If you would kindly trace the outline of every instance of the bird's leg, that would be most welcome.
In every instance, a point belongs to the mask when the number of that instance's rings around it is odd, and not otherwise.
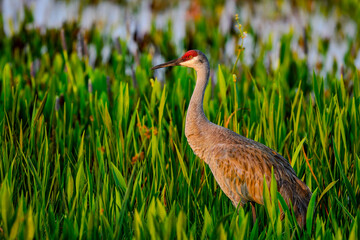
[[[255,203],[254,202],[250,202],[251,206],[252,206],[252,210],[253,222],[255,225],[256,219]]]

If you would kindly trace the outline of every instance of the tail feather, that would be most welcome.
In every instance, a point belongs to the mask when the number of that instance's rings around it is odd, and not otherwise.
[[[296,181],[292,184],[291,184],[287,181],[282,180],[281,183],[279,191],[290,208],[290,200],[291,200],[293,207],[294,213],[297,221],[301,228],[304,228],[306,224],[306,217],[308,205],[312,194],[310,190],[306,185],[305,183],[300,180],[301,179],[296,178]]]
[[[310,190],[306,185],[306,184],[299,179],[297,179],[296,193],[293,196],[293,203],[295,216],[299,225],[303,228],[305,227],[306,223],[306,218],[307,210],[312,194]]]

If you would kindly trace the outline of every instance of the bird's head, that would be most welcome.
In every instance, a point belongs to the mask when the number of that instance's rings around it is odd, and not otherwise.
[[[189,50],[181,57],[177,59],[152,67],[152,70],[172,66],[184,66],[188,67],[193,68],[196,70],[205,65],[208,66],[208,61],[206,57],[201,51],[197,50]]]

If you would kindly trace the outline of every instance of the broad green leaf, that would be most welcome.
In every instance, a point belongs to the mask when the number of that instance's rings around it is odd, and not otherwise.
[[[124,191],[126,191],[127,188],[126,183],[123,176],[116,166],[111,162],[110,161],[111,168],[113,175],[116,186],[121,188]]]
[[[332,182],[324,189],[324,190],[321,194],[317,202],[318,205],[324,195],[339,181],[337,180]]]
[[[291,166],[294,167],[298,157],[298,155],[302,147],[304,142],[306,139],[306,137],[304,137],[299,144],[296,149],[292,157]]]
[[[188,185],[190,185],[190,180],[188,176],[187,169],[185,165],[182,157],[176,144],[174,143],[177,155],[180,165],[182,172]]]
[[[82,192],[84,185],[86,181],[86,178],[82,163],[80,163],[79,166],[79,168],[77,172],[76,179],[76,184],[75,182],[76,187],[76,191],[78,198]]]
[[[34,220],[32,207],[30,205],[30,207],[27,213],[26,220],[25,237],[25,239],[32,240],[30,239],[34,239],[35,231],[37,226],[35,224]]]
[[[72,198],[74,190],[73,187],[74,189],[74,182],[71,172],[70,168],[68,166],[67,173],[67,196],[68,202],[70,205],[70,201]]]
[[[306,218],[306,227],[308,235],[311,236],[312,228],[313,219],[315,208],[316,198],[318,190],[318,187],[313,193],[310,200],[307,211]]]

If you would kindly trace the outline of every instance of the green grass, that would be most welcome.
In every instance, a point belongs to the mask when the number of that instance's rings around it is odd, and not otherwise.
[[[139,57],[139,64],[125,51],[113,51],[109,65],[98,64],[93,70],[86,59],[79,59],[75,51],[62,49],[57,30],[42,36],[35,31],[25,31],[12,39],[2,38],[0,48],[3,53],[0,57],[1,92],[0,97],[0,181],[0,238],[22,239],[43,238],[55,239],[95,238],[178,239],[194,238],[207,239],[229,238],[238,239],[308,238],[325,239],[334,238],[357,239],[359,235],[360,209],[360,85],[359,72],[350,65],[354,72],[349,82],[330,73],[324,79],[308,70],[305,62],[294,57],[288,47],[292,37],[282,38],[283,52],[280,67],[277,71],[268,73],[260,58],[251,69],[241,64],[235,83],[231,72],[232,66],[217,65],[219,53],[216,48],[225,38],[215,31],[210,34],[220,41],[209,51],[200,48],[201,38],[211,37],[204,35],[194,38],[194,46],[208,53],[218,82],[209,84],[205,97],[204,111],[210,120],[275,149],[289,160],[295,171],[314,193],[307,218],[307,229],[301,231],[287,208],[284,221],[280,221],[278,202],[286,209],[282,197],[277,193],[275,183],[270,189],[264,188],[266,206],[256,206],[258,221],[253,225],[250,204],[237,211],[218,186],[207,165],[193,154],[184,135],[186,110],[195,84],[195,72],[178,66],[167,71],[165,85],[152,78],[151,63],[152,55],[143,51]],[[159,42],[159,48],[168,60],[175,56],[167,51],[169,42]],[[29,39],[29,50],[23,51],[16,44],[16,39]],[[74,26],[66,26],[67,45],[71,46],[76,38],[69,37]],[[103,43],[98,32],[92,32],[90,39],[100,47]],[[134,77],[125,74],[125,66],[134,66]],[[48,45],[48,53],[40,54],[41,44]],[[37,72],[33,71],[35,59],[39,59],[40,67]],[[154,36],[158,33],[152,32],[155,43],[163,38]],[[126,44],[120,40],[121,49],[126,49]],[[206,21],[200,20],[199,32]],[[171,36],[171,32],[164,32],[162,37]]]

